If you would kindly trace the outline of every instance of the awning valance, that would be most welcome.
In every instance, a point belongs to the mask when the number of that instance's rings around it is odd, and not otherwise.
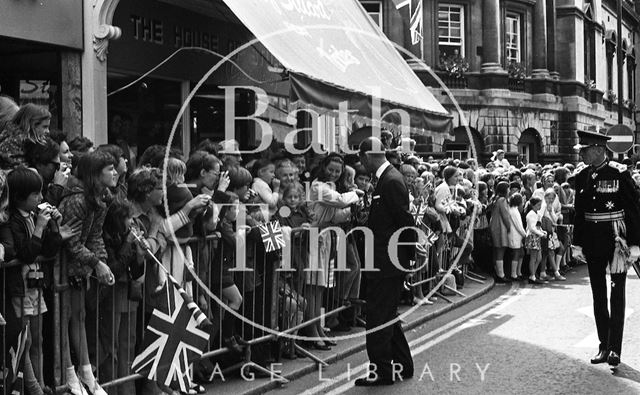
[[[348,101],[350,110],[364,116],[372,117],[372,96],[381,100],[381,115],[392,109],[402,109],[410,114],[411,126],[431,130],[447,130],[450,126],[450,115],[428,90],[390,42],[367,15],[357,0],[223,0],[242,22],[283,66],[288,70],[291,81],[291,95],[293,99],[331,110],[337,110],[339,102]],[[383,120],[394,123],[400,123],[400,118],[395,114]]]

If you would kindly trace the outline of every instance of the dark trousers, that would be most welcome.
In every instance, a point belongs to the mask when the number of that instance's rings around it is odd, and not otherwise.
[[[591,259],[587,255],[588,268],[593,298],[594,314],[601,350],[607,350],[617,352],[620,356],[622,343],[625,311],[625,293],[626,273],[611,274],[611,311],[609,311],[609,306],[607,294],[606,275],[607,260],[603,259]]]
[[[392,379],[392,363],[402,364],[402,376],[408,376],[413,375],[414,366],[410,350],[398,319],[393,325],[388,325],[372,333],[368,332],[396,318],[398,305],[403,288],[403,276],[388,278],[367,278],[367,291],[366,298],[367,324],[366,347],[370,362],[374,366],[379,378],[384,379]],[[401,369],[396,368],[396,372]]]

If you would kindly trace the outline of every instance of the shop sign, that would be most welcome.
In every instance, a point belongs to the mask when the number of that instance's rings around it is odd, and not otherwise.
[[[159,77],[197,80],[214,64],[222,58],[209,51],[222,55],[230,53],[242,43],[248,41],[252,35],[236,20],[230,20],[225,15],[215,16],[198,13],[172,4],[148,0],[120,2],[115,12],[113,24],[122,29],[122,38],[110,42],[108,66],[112,69],[137,72],[150,70],[183,47],[192,47],[201,48],[206,51],[200,52],[191,50],[181,53],[161,66],[154,74]]]

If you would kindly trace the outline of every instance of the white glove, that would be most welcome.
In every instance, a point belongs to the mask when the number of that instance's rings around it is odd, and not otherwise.
[[[634,262],[638,260],[639,257],[640,259],[640,247],[635,245],[631,245],[629,249],[629,256],[627,260],[630,262]]]
[[[574,245],[571,246],[572,250],[572,256],[577,260],[582,262],[586,262],[586,258],[582,250],[582,247]]]

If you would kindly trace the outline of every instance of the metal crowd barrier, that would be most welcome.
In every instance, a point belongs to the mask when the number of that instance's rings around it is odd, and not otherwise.
[[[239,271],[233,272],[233,281],[242,296],[242,303],[236,313],[273,331],[268,333],[250,324],[236,319],[235,333],[243,352],[239,355],[223,345],[223,319],[229,315],[194,281],[190,282],[194,301],[199,305],[206,301],[203,311],[213,323],[209,345],[202,358],[223,365],[222,372],[248,367],[287,382],[283,378],[265,368],[269,355],[279,361],[282,352],[287,358],[308,357],[321,364],[327,363],[313,353],[314,345],[308,342],[293,341],[285,335],[322,336],[325,329],[335,323],[353,326],[359,319],[359,310],[363,310],[360,298],[361,264],[357,231],[344,240],[333,233],[321,238],[318,252],[321,263],[319,271],[308,271],[310,255],[310,233],[307,228],[293,228],[291,232],[290,245],[291,271],[279,270],[284,252],[265,253],[259,237],[248,237],[247,250],[247,265],[253,272]],[[142,342],[146,319],[153,309],[146,305],[145,297],[139,301],[130,300],[138,289],[143,296],[149,293],[141,283],[139,287],[130,287],[131,281],[118,283],[111,287],[102,286],[93,278],[86,293],[86,329],[90,360],[98,380],[109,393],[135,393],[134,381],[141,376],[131,373],[130,368]],[[64,391],[65,373],[62,350],[69,347],[69,339],[61,333],[68,331],[64,317],[68,316],[70,307],[65,301],[70,287],[66,274],[66,258],[57,257],[53,263],[53,281],[47,300],[48,309],[45,322],[43,379],[47,385]],[[192,258],[195,271],[208,289],[221,299],[223,293],[221,280],[226,272],[223,262],[227,247],[218,233],[207,236],[181,240],[180,246],[170,246],[166,248],[180,248]],[[441,236],[439,241],[428,249],[427,257],[417,259],[415,266],[425,266],[415,273],[406,285],[409,291],[420,287],[427,293],[433,290],[443,269],[447,269],[453,253],[449,238]],[[337,270],[339,243],[347,242],[347,272]],[[174,274],[179,270],[169,264],[175,260],[169,259],[167,269]],[[213,372],[208,371],[209,379],[215,378]],[[3,314],[8,304],[5,296]]]

